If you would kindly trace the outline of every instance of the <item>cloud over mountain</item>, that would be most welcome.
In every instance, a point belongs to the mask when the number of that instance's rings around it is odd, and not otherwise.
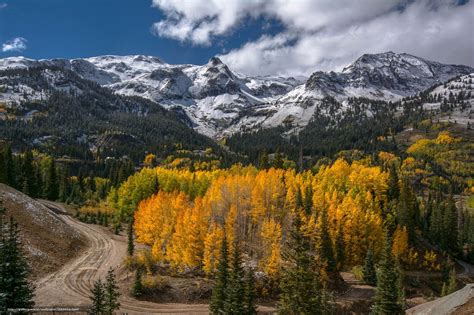
[[[259,0],[247,1],[230,0],[226,1],[192,0],[187,1],[153,0],[153,5],[164,12],[166,18],[154,24],[153,29],[157,35],[199,45],[210,45],[216,39],[238,31],[240,26],[249,18],[254,19],[260,18],[277,21],[285,27],[279,34],[263,34],[258,40],[247,42],[219,57],[235,70],[250,74],[308,74],[316,70],[340,70],[357,56],[367,52],[374,53],[391,50],[399,52],[406,52],[445,62],[474,65],[474,42],[470,33],[474,26],[474,2],[467,1],[420,0],[416,1],[398,0],[377,1],[367,0],[355,1],[305,0],[293,1],[273,0],[263,1]]]

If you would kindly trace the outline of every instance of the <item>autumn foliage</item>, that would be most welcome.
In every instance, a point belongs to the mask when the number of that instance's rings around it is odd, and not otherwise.
[[[335,246],[337,233],[341,228],[345,231],[342,242],[346,265],[362,264],[369,247],[377,257],[383,248],[383,237],[382,214],[387,202],[387,185],[388,175],[378,167],[371,167],[358,162],[350,164],[341,159],[330,166],[323,166],[317,174],[278,169],[258,170],[253,167],[235,166],[227,170],[190,172],[186,170],[155,169],[159,192],[140,202],[135,213],[135,232],[138,241],[150,246],[153,259],[160,262],[166,262],[179,270],[201,268],[207,273],[215,272],[224,232],[229,245],[229,252],[232,253],[234,241],[239,241],[245,256],[258,262],[259,267],[270,276],[277,277],[280,270],[282,246],[295,213],[304,213],[302,230],[308,234],[316,247],[321,246],[322,225],[320,213],[327,212],[327,228],[331,245]]]

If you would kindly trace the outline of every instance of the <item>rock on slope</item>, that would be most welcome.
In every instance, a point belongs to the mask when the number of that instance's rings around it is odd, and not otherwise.
[[[467,284],[464,288],[444,297],[417,306],[407,310],[405,314],[414,314],[435,315],[458,314],[473,314],[474,310],[472,302],[474,299],[474,284]]]
[[[12,216],[19,225],[21,239],[24,247],[25,253],[32,268],[34,278],[39,277],[58,269],[75,256],[85,245],[84,236],[72,228],[63,220],[62,216],[49,209],[37,201],[14,189],[1,183],[0,185],[0,199],[6,210],[7,217]]]

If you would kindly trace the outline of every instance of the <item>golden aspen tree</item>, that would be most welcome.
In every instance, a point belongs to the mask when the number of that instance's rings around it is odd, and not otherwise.
[[[395,257],[399,260],[405,260],[407,256],[409,248],[408,241],[408,233],[406,227],[402,228],[399,224],[397,227],[394,233],[393,237],[392,252]]]
[[[237,208],[235,205],[231,205],[230,208],[229,212],[227,214],[225,221],[225,231],[226,237],[228,244],[228,249],[229,255],[232,255],[233,253],[234,248],[234,244],[236,240],[236,234],[235,229],[236,231],[237,213]]]
[[[189,219],[186,221],[188,226],[187,233],[187,244],[183,259],[185,264],[190,267],[196,267],[201,265],[204,253],[204,243],[208,228],[209,213],[208,213],[203,205],[201,198],[197,198],[194,203]]]
[[[209,231],[205,239],[204,245],[203,269],[208,275],[212,274],[215,270],[217,266],[219,259],[221,245],[224,237],[224,232],[222,228],[218,224],[214,222],[211,226]]]
[[[277,275],[279,269],[281,258],[281,246],[282,232],[281,225],[271,218],[264,220],[262,224],[261,231],[263,254],[260,264],[262,268],[269,276],[273,277]]]

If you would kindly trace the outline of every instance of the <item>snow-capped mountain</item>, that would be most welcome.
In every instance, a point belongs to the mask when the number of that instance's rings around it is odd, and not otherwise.
[[[312,74],[305,84],[296,87],[291,91],[278,99],[272,104],[272,114],[260,123],[265,127],[270,127],[285,124],[291,124],[297,128],[305,126],[313,116],[314,112],[319,108],[322,99],[328,96],[332,97],[344,104],[348,97],[364,97],[377,100],[395,101],[404,97],[416,94],[459,75],[473,73],[474,69],[470,67],[459,65],[445,65],[437,62],[429,61],[407,54],[398,54],[391,52],[377,54],[366,54],[357,59],[354,63],[344,68],[342,72],[323,72],[319,71]]]
[[[209,136],[218,138],[237,132],[286,124],[298,128],[308,123],[324,97],[332,96],[343,103],[349,97],[365,97],[375,99],[394,100],[420,92],[434,85],[460,75],[474,72],[472,68],[465,66],[445,65],[406,54],[388,53],[364,55],[340,72],[314,72],[308,80],[280,77],[250,77],[234,72],[218,58],[211,58],[206,65],[170,65],[156,57],[146,56],[102,56],[80,59],[68,59],[36,60],[19,57],[0,59],[0,69],[13,68],[29,68],[37,66],[52,66],[72,70],[83,78],[107,87],[121,95],[136,95],[150,99],[168,108],[181,107],[192,122],[196,130]],[[0,93],[0,101],[21,101],[21,93]],[[26,91],[36,97],[44,97],[41,91]]]

